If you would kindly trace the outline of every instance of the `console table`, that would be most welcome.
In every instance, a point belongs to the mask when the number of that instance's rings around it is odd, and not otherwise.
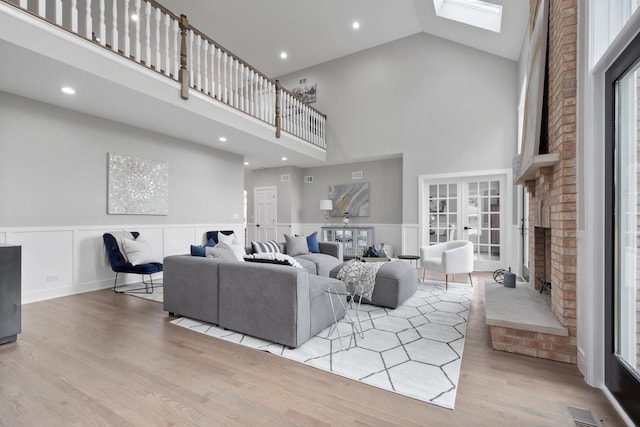
[[[21,246],[7,245],[0,245],[0,344],[12,342],[17,340],[17,334],[21,332]]]
[[[321,228],[323,241],[338,242],[343,244],[343,254],[345,259],[351,259],[364,253],[362,252],[374,243],[374,227],[352,226],[326,226]]]

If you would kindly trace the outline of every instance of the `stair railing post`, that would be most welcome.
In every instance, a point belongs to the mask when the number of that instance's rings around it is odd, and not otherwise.
[[[189,98],[189,88],[190,84],[189,77],[189,72],[187,68],[188,64],[187,57],[187,33],[190,28],[188,19],[186,15],[182,14],[180,18],[181,47],[180,52],[180,63],[179,80],[181,83],[181,97],[185,100]]]
[[[281,137],[281,115],[280,106],[281,86],[280,81],[276,79],[275,98],[275,117],[276,133],[276,137],[279,138]]]

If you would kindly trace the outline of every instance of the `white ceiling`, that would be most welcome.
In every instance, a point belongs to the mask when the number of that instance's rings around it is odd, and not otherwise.
[[[503,6],[502,33],[495,33],[439,17],[435,13],[433,0],[202,0],[160,0],[161,4],[176,13],[187,15],[191,24],[223,46],[270,77],[277,77],[337,58],[421,32],[458,42],[517,62],[527,26],[529,11],[529,0],[490,0]],[[352,29],[351,24],[355,19],[362,24],[359,30]],[[283,60],[278,56],[282,50],[288,52],[288,58]]]

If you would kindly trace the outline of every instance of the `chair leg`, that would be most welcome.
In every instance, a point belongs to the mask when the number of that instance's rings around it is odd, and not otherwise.
[[[471,286],[473,287],[473,283],[471,273],[468,273],[469,278]]]
[[[423,268],[422,282],[424,282],[425,278],[425,276],[426,268]]]
[[[448,290],[448,274],[445,274],[445,290]]]
[[[113,291],[116,292],[117,292],[116,289],[118,274],[118,272],[116,272],[116,274],[113,287]]]

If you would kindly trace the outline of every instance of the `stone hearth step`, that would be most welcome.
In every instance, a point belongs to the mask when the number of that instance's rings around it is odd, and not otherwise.
[[[485,291],[485,301],[486,321],[487,325],[541,333],[568,337],[569,333],[568,328],[562,326],[552,312],[547,297],[542,295],[526,282],[517,282],[515,288],[508,288],[500,284],[487,280],[484,287]]]

